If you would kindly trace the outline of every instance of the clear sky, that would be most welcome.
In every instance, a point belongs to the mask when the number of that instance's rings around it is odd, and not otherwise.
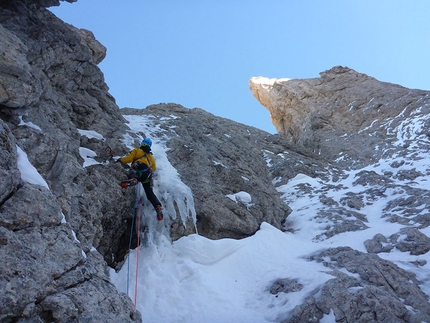
[[[268,111],[253,97],[248,84],[249,79],[254,76],[262,76],[272,78],[310,78],[319,77],[319,73],[340,64],[383,81],[399,84],[406,87],[430,90],[430,1],[424,0],[405,1],[393,0],[305,1],[293,0],[236,0],[232,1],[176,0],[153,1],[145,0],[79,0],[72,4],[64,2],[58,7],[50,8],[59,18],[77,27],[91,30],[99,41],[108,48],[107,57],[100,65],[111,93],[120,107],[143,108],[151,104],[174,102],[189,108],[199,107],[213,114],[275,133]]]

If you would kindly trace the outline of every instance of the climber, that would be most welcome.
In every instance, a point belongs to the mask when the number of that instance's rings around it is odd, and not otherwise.
[[[126,163],[124,164],[131,163],[131,171],[128,176],[129,180],[121,183],[121,187],[125,188],[129,186],[133,186],[141,182],[147,198],[153,206],[156,212],[158,221],[162,221],[163,217],[162,206],[159,200],[153,191],[152,177],[156,169],[156,163],[151,151],[152,141],[150,138],[143,138],[140,148],[134,148],[127,156],[117,159],[117,162]]]

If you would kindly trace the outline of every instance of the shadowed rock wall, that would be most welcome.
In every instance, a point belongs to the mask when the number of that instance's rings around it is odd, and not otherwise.
[[[105,273],[106,262],[116,250],[111,246],[115,231],[120,231],[123,221],[131,216],[126,211],[130,205],[118,188],[102,193],[103,185],[117,181],[122,174],[122,169],[84,168],[79,149],[89,141],[79,133],[79,129],[96,131],[108,140],[98,143],[99,151],[111,141],[116,142],[126,128],[114,99],[110,96],[102,74],[96,65],[104,57],[106,49],[94,39],[92,33],[74,28],[64,23],[42,6],[57,5],[59,1],[1,1],[0,6],[0,153],[1,157],[0,206],[0,256],[2,260],[0,267],[0,322],[86,322],[90,321],[109,322],[136,322],[141,320],[130,299],[116,290]],[[26,183],[33,182],[18,170],[18,160],[22,166],[27,157],[31,163],[43,177],[49,187]]]

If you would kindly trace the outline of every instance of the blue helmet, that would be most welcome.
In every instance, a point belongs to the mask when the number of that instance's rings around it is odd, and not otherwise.
[[[150,147],[152,146],[152,140],[149,138],[144,138],[141,143],[142,147],[144,145],[146,145]]]

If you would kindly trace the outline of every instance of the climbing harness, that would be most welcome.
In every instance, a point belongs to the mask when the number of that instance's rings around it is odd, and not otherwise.
[[[128,175],[129,179],[123,181],[119,184],[123,190],[130,186],[134,186],[138,184],[139,182],[144,180],[146,183],[146,181],[151,179],[153,175],[153,173],[151,167],[151,163],[148,156],[144,151],[142,156],[136,157],[135,157],[131,163],[131,167],[126,164],[128,169],[129,168],[131,172]],[[139,166],[140,164],[138,160],[145,157],[147,161],[147,164],[142,164],[148,166],[145,171],[141,170],[139,170]]]

